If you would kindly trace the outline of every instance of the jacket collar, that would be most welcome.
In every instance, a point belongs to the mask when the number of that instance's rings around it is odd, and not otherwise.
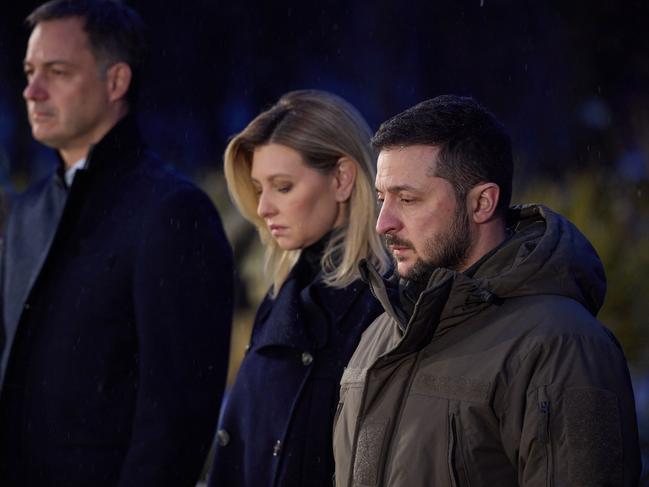
[[[435,270],[418,298],[411,316],[407,317],[394,304],[398,299],[398,294],[394,291],[390,292],[393,282],[386,282],[370,264],[363,260],[361,264],[361,272],[374,294],[381,303],[386,312],[396,324],[402,339],[392,352],[399,353],[419,349],[435,335],[443,333],[449,328],[458,324],[483,309],[498,298],[480,285],[480,282],[464,274],[441,268]]]

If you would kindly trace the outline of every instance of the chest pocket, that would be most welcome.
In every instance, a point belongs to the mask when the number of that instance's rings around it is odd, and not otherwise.
[[[418,428],[424,438],[420,440],[420,449],[426,449],[431,457],[428,461],[431,465],[430,475],[435,478],[437,484],[455,487],[473,487],[487,485],[480,478],[483,466],[478,464],[483,453],[476,452],[483,448],[497,450],[498,424],[489,407],[490,384],[459,376],[441,376],[421,373],[414,381],[410,393],[408,411],[415,416],[425,415],[428,419],[424,422],[414,426],[407,432],[412,435],[418,434],[414,428]]]
[[[459,412],[458,402],[452,402],[449,407],[448,424],[448,468],[451,487],[466,487],[470,486],[467,473],[467,468],[464,451],[464,439],[461,416]]]
[[[347,485],[348,480],[352,474],[352,461],[354,438],[358,413],[361,401],[364,382],[367,369],[347,367],[344,371],[340,383],[340,393],[333,424],[333,434],[334,454],[336,466],[336,476],[335,481],[336,485]]]
[[[361,368],[348,368],[345,369],[341,378],[340,385],[339,401],[336,410],[334,421],[334,429],[339,418],[346,401],[348,399],[348,395],[352,395],[350,403],[356,403],[356,408],[353,410],[355,415],[356,410],[360,405],[361,396],[367,369]]]

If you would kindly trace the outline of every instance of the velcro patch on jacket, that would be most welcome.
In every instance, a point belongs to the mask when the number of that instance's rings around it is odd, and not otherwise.
[[[416,394],[429,395],[480,403],[488,403],[491,386],[490,382],[484,382],[462,376],[437,376],[430,374],[420,373],[413,383],[411,393]]]
[[[341,385],[348,384],[359,383],[363,383],[365,379],[367,372],[367,368],[353,368],[349,367],[345,368],[340,382]]]
[[[623,452],[621,427],[616,394],[609,391],[589,388],[565,390],[564,397],[565,423],[567,442],[568,467],[571,486],[578,487],[601,485],[623,485]]]
[[[353,474],[354,485],[365,486],[373,486],[377,484],[378,480],[379,463],[385,434],[387,427],[387,421],[365,423],[360,430],[357,445]]]

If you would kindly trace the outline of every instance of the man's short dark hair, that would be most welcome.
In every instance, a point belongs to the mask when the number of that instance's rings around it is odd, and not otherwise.
[[[512,192],[513,163],[511,141],[503,126],[491,113],[472,98],[452,95],[443,95],[420,103],[393,117],[382,124],[372,140],[372,144],[378,151],[413,145],[428,145],[440,147],[435,175],[446,179],[453,184],[457,197],[463,199],[472,187],[481,182],[494,182],[500,187],[500,194],[497,210],[502,216],[509,206]]]
[[[137,12],[118,0],[52,0],[35,9],[26,19],[27,25],[32,29],[40,22],[78,17],[83,20],[84,31],[87,33],[91,49],[96,60],[106,68],[117,62],[126,62],[130,67],[133,74],[128,93],[129,102],[134,102],[139,80],[146,55],[145,29],[141,18]]]

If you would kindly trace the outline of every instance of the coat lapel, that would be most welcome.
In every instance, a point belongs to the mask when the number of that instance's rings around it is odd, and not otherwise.
[[[5,340],[3,347],[1,377],[4,377],[5,367],[18,324],[29,294],[37,279],[51,247],[67,198],[67,191],[59,175],[55,174],[44,182],[34,193],[30,193],[16,206],[8,223],[5,244],[5,257],[3,275],[4,296],[3,313]]]

